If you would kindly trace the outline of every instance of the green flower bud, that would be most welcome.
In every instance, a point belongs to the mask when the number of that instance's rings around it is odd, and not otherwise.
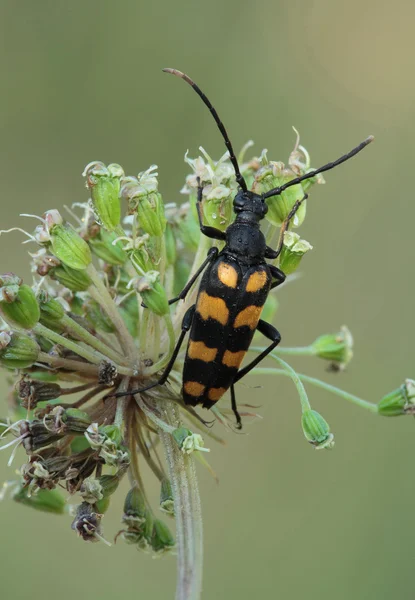
[[[332,364],[331,366],[333,370],[343,370],[351,360],[353,356],[353,339],[350,331],[346,326],[342,326],[337,334],[326,334],[317,338],[312,345],[313,350],[315,355],[326,360],[329,360]]]
[[[286,275],[293,273],[299,265],[304,254],[313,248],[306,240],[300,239],[299,235],[293,232],[287,231],[284,235],[284,245],[283,245],[279,260],[279,266]]]
[[[160,501],[160,509],[171,516],[174,516],[174,501],[172,489],[169,479],[163,479],[161,484]]]
[[[123,169],[118,165],[112,164],[107,167],[101,162],[93,162],[86,166],[83,174],[87,179],[87,186],[90,190],[93,208],[97,222],[109,231],[114,230],[120,223],[121,214],[120,195],[120,180],[124,175]]]
[[[159,280],[159,273],[156,271],[149,271],[137,281],[136,288],[143,299],[145,305],[158,316],[165,316],[169,311],[168,301],[165,290]]]
[[[274,188],[279,187],[298,176],[298,174],[287,168],[280,162],[270,162],[259,169],[256,174],[254,184],[252,189],[255,193],[262,194],[269,191]],[[280,226],[288,216],[296,201],[301,200],[304,196],[304,190],[301,184],[290,187],[279,195],[265,199],[269,209],[266,218],[275,226]],[[306,212],[306,201],[304,201],[299,208],[291,222],[291,227],[298,227],[303,223]]]
[[[134,528],[138,530],[145,521],[148,512],[144,496],[140,489],[135,486],[129,490],[125,499],[124,506],[124,514],[121,521],[126,524],[130,528]]]
[[[84,270],[90,264],[92,259],[90,249],[87,243],[73,228],[68,225],[63,224],[53,226],[50,232],[51,247],[54,255],[63,263],[70,268],[78,270]]]
[[[113,494],[116,490],[119,484],[119,475],[103,475],[97,479],[90,477],[84,480],[80,488],[80,492],[84,501],[94,504],[99,501]]]
[[[10,287],[5,280],[3,275],[0,279],[0,314],[10,326],[26,329],[30,329],[34,327],[39,320],[40,314],[39,306],[35,294],[30,286],[23,284],[17,285],[13,282]]]
[[[74,292],[86,291],[91,284],[91,281],[88,275],[83,271],[74,269],[64,264],[54,268],[50,272],[50,276],[58,281],[63,286]]]
[[[50,490],[40,489],[34,494],[30,495],[29,489],[20,487],[13,495],[13,500],[17,502],[41,511],[56,514],[64,514],[66,511],[66,504],[65,499],[58,490],[54,489]]]
[[[137,218],[139,226],[147,233],[152,236],[160,236],[164,233],[166,226],[166,220],[164,212],[164,207],[161,195],[158,191],[157,173],[152,172],[157,168],[154,164],[146,171],[139,174],[137,179],[131,178],[125,178],[122,183],[121,196],[128,200],[129,210],[130,214],[135,214]]]
[[[322,416],[316,411],[309,409],[302,414],[302,426],[305,437],[316,449],[332,448],[334,444],[334,436],[330,433],[330,429],[328,424]]]
[[[386,395],[378,402],[378,411],[381,416],[397,416],[405,414],[415,414],[415,381],[407,378],[404,383],[400,387]]]
[[[0,364],[4,367],[22,369],[30,366],[37,361],[40,349],[35,340],[27,335],[19,332],[0,332]]]
[[[181,450],[185,454],[190,454],[195,451],[211,452],[210,450],[204,447],[204,442],[202,436],[199,434],[194,434],[188,429],[184,427],[180,427],[173,431],[172,435],[177,444]]]
[[[99,455],[107,465],[116,467],[123,469],[127,467],[129,463],[129,455],[128,451],[122,444],[122,435],[120,429],[115,425],[110,425],[98,427],[97,423],[92,423],[85,432],[85,436],[93,449],[98,451]]]
[[[65,328],[60,323],[65,314],[65,311],[61,303],[57,300],[53,298],[49,298],[47,294],[41,292],[38,298],[40,309],[40,323],[45,326],[56,331],[62,332]]]
[[[61,421],[65,426],[67,431],[71,433],[84,433],[92,423],[90,416],[86,412],[76,408],[69,408],[65,409],[61,416]]]
[[[120,241],[115,242],[119,236],[114,232],[109,232],[102,229],[99,234],[99,235],[93,238],[89,239],[89,244],[93,253],[99,258],[103,260],[108,264],[122,266],[127,261],[128,257],[127,253],[123,249],[123,247]]]
[[[233,215],[233,203],[234,191],[225,185],[221,184],[216,186],[209,185],[203,188],[203,200],[202,204],[203,222],[208,225],[223,231],[229,226]]]
[[[175,546],[175,542],[174,538],[166,524],[159,519],[155,519],[153,524],[153,528],[151,541],[151,545],[153,550],[156,554],[160,554],[164,553],[168,551]]]
[[[61,394],[61,387],[57,383],[49,382],[37,381],[26,376],[24,376],[16,385],[17,392],[20,402],[23,407],[31,410],[36,407],[39,402],[48,401],[58,398]]]

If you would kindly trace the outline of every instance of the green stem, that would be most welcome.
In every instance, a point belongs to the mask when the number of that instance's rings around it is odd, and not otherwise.
[[[171,355],[172,355],[175,343],[175,337],[174,330],[170,314],[168,314],[163,317],[165,322],[169,340],[169,348],[167,353],[156,363],[143,371],[143,375],[148,376],[158,372],[166,365]]]
[[[297,374],[300,380],[330,392],[373,413],[378,413],[377,405],[345,391],[332,385],[315,378],[302,374]],[[264,368],[259,368],[252,371],[256,374],[263,375],[280,375],[289,376],[288,372],[282,369]],[[275,357],[271,355],[273,359]]]
[[[44,363],[48,364],[53,367],[58,368],[62,368],[69,371],[74,371],[98,378],[98,366],[83,362],[50,355],[41,351],[38,356],[38,361]]]
[[[283,372],[287,374],[291,378],[295,385],[297,389],[300,399],[302,410],[302,412],[312,409],[307,396],[307,394],[303,384],[299,376],[293,368],[279,357],[272,353],[269,356],[279,363],[282,368]],[[264,347],[251,347],[250,350],[255,352],[260,353],[264,351]],[[258,372],[255,368],[254,373]]]
[[[127,397],[121,397],[117,399],[117,403],[115,416],[114,420],[114,424],[119,427],[120,431],[123,430],[125,410],[127,402]],[[130,379],[129,377],[124,377],[117,391],[123,392],[127,392]]]
[[[274,352],[277,354],[289,355],[308,356],[313,356],[317,354],[312,346],[307,346],[305,347],[277,347]]]
[[[93,299],[97,301],[109,317],[115,327],[116,333],[122,347],[128,358],[134,361],[137,356],[137,350],[134,341],[129,332],[120,314],[116,305],[107,288],[92,263],[90,263],[86,270],[95,287],[90,286],[88,290]]]
[[[84,358],[91,363],[97,365],[108,358],[95,350],[86,348],[51,330],[39,323],[33,328],[34,333],[38,334],[55,343],[59,344],[78,355]],[[132,369],[120,366],[116,364],[115,366],[120,374],[129,375],[134,375]]]
[[[67,315],[65,314],[60,322],[65,328],[67,332],[73,335],[73,336],[99,351],[103,355],[118,364],[125,364],[126,359],[120,354],[93,335],[78,323]]]
[[[201,596],[203,557],[203,530],[200,499],[194,461],[192,457],[182,453],[171,435],[160,429],[159,434],[164,448],[174,499],[178,560],[178,577],[176,591],[176,600],[199,600]],[[164,400],[157,402],[156,406],[160,412],[163,420],[174,428],[181,426],[178,407],[172,401]]]

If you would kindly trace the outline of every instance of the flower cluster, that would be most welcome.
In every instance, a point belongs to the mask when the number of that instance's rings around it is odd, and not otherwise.
[[[169,361],[187,308],[195,301],[197,286],[192,287],[185,300],[170,306],[168,300],[178,295],[191,274],[200,267],[213,241],[201,235],[196,208],[198,181],[203,185],[202,212],[204,223],[225,231],[234,217],[231,203],[237,191],[234,172],[226,154],[216,162],[201,148],[201,157],[184,159],[192,169],[181,192],[189,197],[183,204],[164,203],[158,188],[158,174],[154,165],[135,176],[127,176],[118,164],[89,163],[83,172],[90,198],[71,207],[68,221],[55,208],[44,213],[32,233],[21,230],[37,248],[31,254],[32,286],[13,273],[0,274],[0,362],[9,381],[8,412],[0,426],[3,448],[13,448],[10,465],[17,448],[22,447],[28,457],[20,469],[19,480],[6,484],[15,500],[37,509],[60,514],[67,512],[67,505],[58,488],[63,488],[78,500],[70,506],[73,517],[72,529],[85,541],[104,540],[101,522],[120,483],[126,476],[130,487],[124,503],[123,528],[118,535],[127,543],[160,556],[176,545],[172,533],[150,504],[144,487],[141,464],[144,460],[160,483],[160,511],[179,519],[181,483],[175,467],[178,460],[188,469],[193,456],[209,468],[203,453],[208,451],[199,432],[221,442],[198,412],[184,404],[181,395],[182,353],[178,357],[165,385],[128,395],[128,391],[151,386]],[[280,348],[269,357],[278,363],[275,369],[261,369],[264,373],[289,376],[295,383],[301,399],[303,433],[314,448],[331,448],[334,438],[325,419],[311,407],[302,382],[326,387],[361,406],[384,415],[414,414],[414,382],[410,381],[382,400],[378,407],[318,380],[299,375],[280,358],[280,354],[314,355],[328,361],[333,371],[345,368],[352,356],[352,336],[345,326],[338,333],[320,336],[311,345],[301,348]],[[287,275],[294,272],[312,246],[296,233],[281,227],[295,203],[315,184],[325,183],[320,175],[267,200],[269,209],[264,227],[267,243],[276,247],[280,235],[283,246],[277,264]],[[261,194],[311,170],[309,154],[298,140],[287,164],[268,160],[266,151],[246,162],[244,155],[252,143],[246,144],[238,158],[242,174],[252,190]],[[212,409],[212,417],[232,429],[233,413],[225,403]],[[304,201],[291,226],[295,228],[302,224],[308,210]],[[278,306],[272,293],[264,309],[269,321]],[[255,415],[245,406],[240,412],[244,420]],[[262,347],[252,347],[253,352],[262,352]]]

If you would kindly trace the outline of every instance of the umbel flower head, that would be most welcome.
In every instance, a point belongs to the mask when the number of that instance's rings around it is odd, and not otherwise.
[[[119,165],[93,161],[83,171],[90,197],[74,205],[68,221],[55,208],[43,214],[33,232],[23,231],[35,247],[30,256],[33,282],[26,282],[11,272],[0,275],[0,363],[10,384],[7,413],[0,424],[1,449],[11,449],[10,465],[19,446],[27,453],[18,478],[4,487],[20,504],[56,514],[72,513],[72,529],[84,542],[106,541],[103,524],[113,496],[119,492],[123,479],[130,481],[117,538],[157,557],[175,548],[175,538],[166,520],[174,516],[182,545],[192,536],[201,540],[201,531],[191,523],[200,513],[193,458],[213,472],[206,460],[205,436],[221,442],[221,437],[210,429],[214,419],[229,429],[234,428],[234,415],[226,397],[207,414],[184,404],[181,392],[184,351],[178,354],[166,383],[155,385],[172,356],[186,310],[196,302],[197,286],[192,286],[184,300],[170,305],[168,300],[178,296],[191,275],[200,268],[213,242],[200,233],[196,204],[198,183],[203,183],[201,210],[203,222],[224,232],[234,220],[233,201],[238,189],[228,154],[215,161],[201,148],[201,156],[184,159],[191,168],[182,191],[189,199],[180,205],[164,203],[155,165],[128,177]],[[323,178],[318,177],[293,187],[281,196],[268,199],[268,213],[264,228],[269,245],[280,238],[282,251],[275,265],[293,274],[312,246],[297,234],[279,228],[298,200]],[[311,170],[309,155],[298,139],[287,164],[268,160],[266,151],[246,161],[244,155],[251,143],[246,144],[239,157],[241,172],[250,187],[260,194]],[[303,434],[315,448],[330,448],[334,438],[324,418],[310,407],[300,376],[274,352],[270,358],[278,363],[269,373],[291,377],[301,397]],[[323,335],[307,348],[280,348],[279,353],[301,354],[321,357],[341,369],[352,359],[352,337],[344,326],[339,333]],[[160,507],[151,506],[141,474],[144,461],[160,484]],[[406,388],[393,396],[391,410],[387,399],[379,409],[380,414],[410,412],[410,394]],[[278,307],[273,293],[264,309],[270,320]],[[294,227],[300,226],[307,214],[305,204],[297,213]],[[245,422],[256,414],[242,404],[240,414]],[[377,406],[366,402],[366,408],[378,412]],[[323,383],[309,378],[311,383],[324,387]]]

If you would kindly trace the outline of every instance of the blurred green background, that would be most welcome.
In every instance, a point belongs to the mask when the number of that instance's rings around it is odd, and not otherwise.
[[[285,345],[307,344],[320,334],[347,324],[355,335],[355,357],[346,373],[332,375],[319,360],[292,360],[293,366],[375,401],[415,373],[413,361],[414,227],[415,211],[412,186],[415,85],[414,80],[413,2],[342,1],[225,0],[168,2],[0,0],[1,228],[28,224],[18,213],[37,212],[87,199],[81,172],[90,160],[121,163],[131,175],[157,163],[165,201],[180,201],[179,189],[188,170],[182,159],[187,148],[194,157],[200,144],[218,158],[225,149],[207,109],[184,83],[162,74],[161,67],[176,67],[189,73],[210,96],[230,132],[235,148],[253,137],[257,154],[265,146],[273,160],[286,160],[295,140],[291,125],[298,127],[315,167],[340,155],[373,132],[377,140],[362,155],[326,176],[327,184],[313,190],[302,235],[316,248],[303,262],[303,277],[281,291],[277,323]],[[412,462],[415,445],[412,419],[381,419],[320,391],[309,389],[312,405],[328,419],[337,439],[334,451],[315,453],[302,437],[299,401],[290,380],[252,378],[239,385],[239,400],[261,402],[264,420],[246,428],[246,435],[227,434],[228,448],[211,445],[210,460],[220,478],[219,487],[204,470],[200,474],[206,541],[204,598],[310,598],[322,600],[413,598],[414,516],[415,481]],[[23,597],[42,598],[174,598],[175,558],[156,561],[121,543],[112,548],[82,543],[70,529],[70,519],[43,515],[5,501],[0,506],[0,594],[12,600]],[[16,233],[0,239],[0,272],[11,270],[29,278],[22,238]],[[104,524],[108,538],[119,529],[122,499],[120,494]],[[12,478],[5,451],[1,456],[0,480]]]

